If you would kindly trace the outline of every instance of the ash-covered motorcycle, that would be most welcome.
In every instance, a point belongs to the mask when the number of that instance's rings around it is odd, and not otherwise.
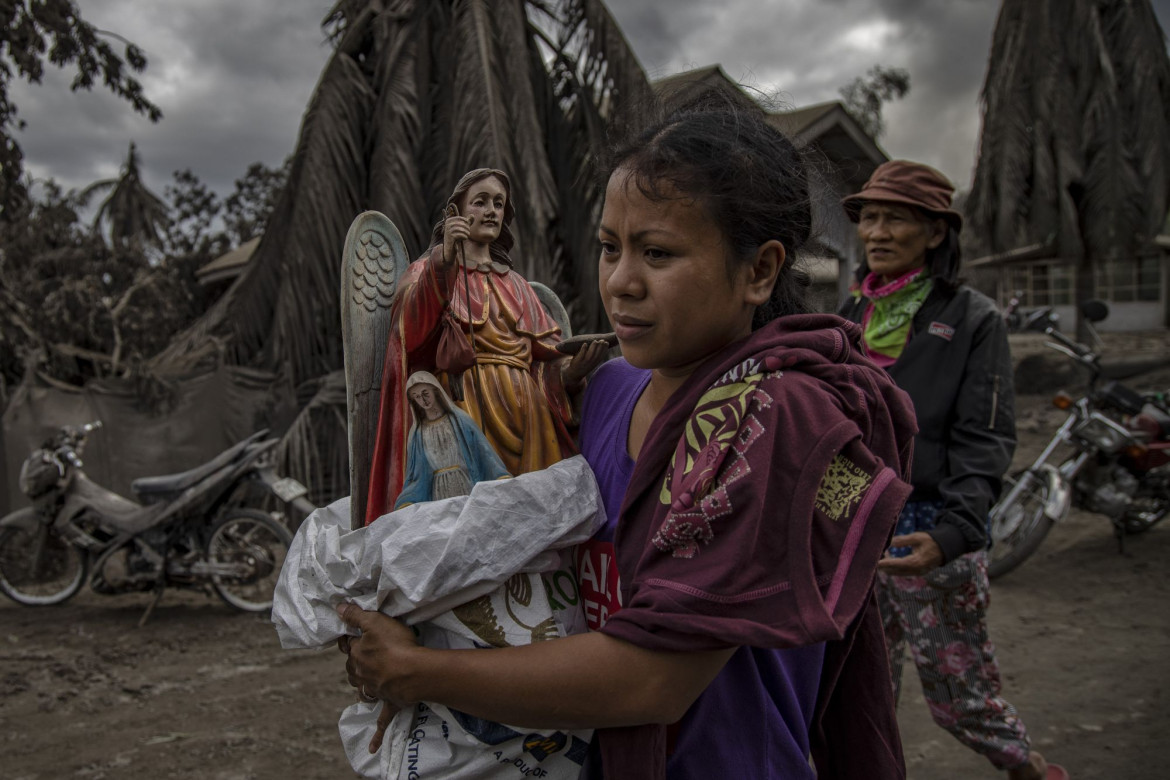
[[[994,578],[1013,570],[1037,550],[1054,524],[1066,518],[1072,506],[1109,517],[1121,548],[1126,536],[1146,531],[1165,516],[1170,508],[1170,408],[1163,393],[1140,393],[1105,375],[1119,377],[1150,369],[1150,365],[1105,368],[1097,351],[1058,332],[1055,319],[1049,307],[1030,314],[1027,328],[1042,331],[1054,340],[1045,345],[1066,355],[1089,373],[1086,393],[1077,400],[1063,391],[1055,396],[1052,403],[1069,415],[1034,462],[1025,470],[1008,479],[1009,488],[989,514],[992,542],[988,574]],[[1091,326],[1108,316],[1108,307],[1101,301],[1088,301],[1081,307],[1096,343],[1100,344]]]
[[[266,438],[266,431],[257,432],[197,468],[182,473],[138,479],[130,486],[139,501],[132,501],[89,480],[80,459],[88,436],[102,425],[98,422],[64,427],[25,460],[20,473],[20,488],[33,503],[0,519],[0,592],[22,605],[39,606],[63,603],[78,592],[87,578],[93,591],[105,595],[150,591],[156,594],[139,623],[145,622],[167,586],[214,592],[228,604],[242,611],[262,612],[270,608],[274,586],[292,537],[279,512],[268,512],[242,505],[259,493],[272,493],[282,506],[301,517],[314,509],[300,483],[277,475],[269,458],[278,439]]]

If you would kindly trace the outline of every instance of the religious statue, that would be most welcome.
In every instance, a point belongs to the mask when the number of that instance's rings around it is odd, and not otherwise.
[[[480,481],[506,478],[510,475],[484,435],[469,416],[453,404],[434,376],[428,372],[418,371],[411,375],[406,384],[406,391],[414,418],[408,437],[405,483],[393,507],[398,509],[415,503],[469,494],[473,485]]]
[[[405,481],[408,418],[405,379],[416,370],[433,371],[439,385],[446,388],[464,413],[476,423],[512,476],[539,470],[577,452],[567,426],[572,414],[569,393],[578,387],[597,360],[569,360],[557,348],[563,333],[532,287],[511,265],[509,251],[515,242],[509,227],[514,217],[509,178],[500,170],[481,168],[465,174],[451,194],[446,215],[434,228],[431,248],[402,273],[394,291],[381,382],[377,429],[364,516],[367,524],[395,507]]]
[[[445,217],[435,226],[430,249],[411,265],[398,228],[381,212],[364,212],[352,223],[342,252],[341,298],[350,454],[351,496],[312,513],[297,531],[274,597],[273,619],[285,647],[318,647],[348,632],[334,608],[342,601],[397,617],[414,628],[424,646],[469,649],[548,641],[585,630],[584,612],[573,585],[572,548],[592,537],[606,517],[595,478],[570,437],[571,395],[605,355],[607,336],[572,337],[565,309],[551,291],[518,275],[510,265],[512,207],[508,177],[496,169],[479,169],[464,176],[449,199]],[[435,703],[422,702],[394,713],[364,692],[342,715],[339,727],[352,768],[364,777],[493,776],[501,766],[526,767],[554,780],[576,780],[588,751],[591,730],[515,728],[478,719]],[[387,731],[376,756],[365,750],[378,727]]]

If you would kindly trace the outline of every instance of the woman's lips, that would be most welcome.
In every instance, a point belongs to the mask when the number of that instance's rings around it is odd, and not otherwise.
[[[644,334],[652,327],[651,323],[640,319],[616,315],[611,318],[614,330],[619,340],[624,341],[628,341],[636,338]]]

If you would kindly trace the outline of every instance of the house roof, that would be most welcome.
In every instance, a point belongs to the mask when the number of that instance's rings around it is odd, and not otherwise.
[[[262,238],[258,236],[223,255],[213,260],[196,270],[196,277],[200,284],[207,285],[220,281],[233,278],[241,272],[251,258]]]
[[[1057,257],[1054,245],[1050,242],[1033,244],[994,254],[981,257],[964,263],[964,267],[996,266],[1016,262],[1020,262],[1032,260],[1053,259]]]
[[[813,147],[824,153],[827,158],[837,166],[844,184],[852,191],[859,191],[877,167],[890,158],[872,137],[867,134],[839,101],[830,101],[790,111],[770,113],[767,120],[795,141],[798,147]]]
[[[664,77],[653,82],[653,87],[667,108],[682,108],[712,92],[728,97],[737,104],[764,112],[769,123],[789,136],[799,148],[812,147],[823,153],[838,170],[845,186],[853,191],[860,190],[878,165],[888,160],[888,156],[849,114],[840,101],[831,101],[789,111],[768,112],[722,70],[720,65],[716,64]]]
[[[964,263],[964,267],[999,266],[1020,262],[1043,260],[1062,260],[1053,242],[1033,244],[981,257]],[[1154,238],[1153,245],[1164,253],[1170,254],[1170,233],[1162,233]]]
[[[718,64],[670,75],[655,81],[651,85],[667,109],[678,109],[683,108],[695,101],[714,92],[729,99],[740,107],[762,111],[762,107],[746,93],[741,85],[731,79]]]

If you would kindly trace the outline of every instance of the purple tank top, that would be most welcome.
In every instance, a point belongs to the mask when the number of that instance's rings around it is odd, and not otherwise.
[[[760,780],[814,780],[815,774],[809,763],[809,731],[818,692],[824,649],[824,644],[781,650],[741,647],[671,731],[672,743],[666,771],[669,780],[697,780],[729,775]],[[591,378],[584,397],[579,438],[580,450],[596,474],[608,520],[592,541],[579,547],[577,559],[580,588],[591,630],[599,627],[620,605],[613,541],[618,514],[635,463],[626,450],[633,407],[649,381],[650,373],[630,366],[623,358],[605,363]]]

